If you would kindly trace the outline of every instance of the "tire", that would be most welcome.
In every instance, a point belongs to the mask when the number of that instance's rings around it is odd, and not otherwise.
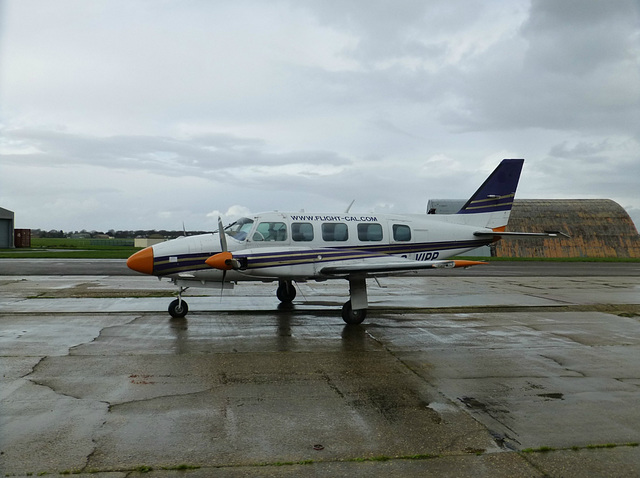
[[[181,301],[177,299],[170,303],[168,310],[169,314],[174,318],[182,318],[186,316],[188,312],[188,304],[183,300]]]
[[[351,301],[347,301],[343,306],[342,311],[342,317],[345,323],[349,325],[356,325],[360,324],[366,319],[367,309],[352,310]]]
[[[276,295],[279,300],[284,303],[291,303],[295,299],[296,295],[296,289],[291,282],[280,282],[276,292]]]

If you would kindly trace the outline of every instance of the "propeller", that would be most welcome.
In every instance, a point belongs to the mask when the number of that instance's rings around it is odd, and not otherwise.
[[[218,225],[220,240],[221,252],[213,255],[204,262],[209,266],[223,271],[221,286],[221,296],[222,296],[226,274],[228,270],[240,268],[240,263],[235,259],[233,257],[232,253],[228,251],[228,247],[223,225],[220,217],[218,217]]]

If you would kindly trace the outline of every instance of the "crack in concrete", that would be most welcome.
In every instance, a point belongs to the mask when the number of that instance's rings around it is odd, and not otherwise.
[[[89,466],[93,457],[97,452],[99,448],[98,442],[96,441],[95,436],[91,437],[92,448],[90,452],[86,456],[84,465],[80,469],[81,472],[93,472],[93,470],[89,469]],[[95,428],[94,434],[107,423],[106,421],[102,421],[104,422]]]
[[[51,356],[41,356],[38,361],[31,367],[30,371],[25,374],[20,378],[24,379],[36,386],[44,388],[54,393],[55,395],[91,404],[96,403],[101,403],[105,405],[105,416],[109,414],[112,406],[108,401],[88,399],[65,392],[46,382],[46,380],[40,380],[31,376],[51,358]],[[87,469],[93,456],[98,450],[98,443],[96,439],[96,435],[100,429],[106,425],[109,420],[103,419],[100,424],[92,427],[91,441],[92,445],[91,450],[84,460],[84,465],[80,467],[80,471],[85,472]],[[66,355],[56,356],[56,358],[63,357],[69,357],[73,349],[94,341],[99,338],[103,330],[108,327],[100,329],[97,335],[89,342],[85,342],[69,347]]]
[[[456,403],[438,390],[430,383],[416,370],[408,363],[400,357],[371,333],[367,329],[366,334],[407,370],[417,378],[432,394],[437,395],[444,401],[452,405],[455,409],[464,411],[474,422],[478,423],[484,432],[489,434],[498,447],[505,449],[515,450],[517,448],[505,442],[506,438],[514,442],[519,444],[519,441],[505,434],[501,445],[495,438],[495,433],[493,432],[473,414],[456,405]],[[497,418],[489,415],[496,422],[517,436],[517,432]],[[447,422],[438,411],[432,409],[438,415],[441,424]],[[457,443],[455,439],[452,443]]]
[[[29,375],[33,374],[35,370],[43,361],[43,360],[47,358],[47,356],[40,356],[39,355],[39,359],[31,368],[28,372],[17,378],[22,379],[24,379],[31,380],[27,377],[29,377]],[[38,357],[38,356],[34,356],[34,357]]]
[[[420,381],[435,393],[437,393],[446,401],[450,403],[458,409],[463,410],[490,435],[492,439],[500,449],[507,450],[517,450],[517,446],[510,442],[520,445],[521,443],[516,438],[506,433],[498,433],[492,430],[479,420],[478,416],[468,410],[456,406],[455,403],[443,394],[439,392],[427,381],[422,377],[418,371],[413,369],[410,364],[401,359],[401,358],[367,330],[367,335],[384,349],[389,354],[397,360],[405,368],[418,377]],[[498,413],[509,413],[502,410],[493,410],[485,406],[483,410],[484,415],[475,410],[475,414],[488,417],[501,427],[518,437],[518,433],[511,427],[505,423],[503,419],[495,415]]]
[[[579,376],[577,377],[581,378],[585,378],[588,376],[582,372],[570,368],[557,359],[553,357],[547,355],[541,354],[539,354],[539,356],[556,364],[563,369],[568,372],[576,375],[573,375],[573,377]]]
[[[116,325],[111,325],[100,328],[97,334],[89,341],[85,342],[69,347],[68,356],[72,355],[72,352],[79,348],[90,344],[95,343],[100,340],[104,331],[114,328],[122,327],[133,324],[138,320],[144,317],[144,315],[133,316],[132,320]]]
[[[208,393],[215,391],[215,387],[210,387],[205,389],[191,392],[181,393],[168,394],[156,395],[152,397],[146,398],[135,399],[126,401],[116,402],[103,402],[105,403],[109,403],[108,411],[110,412],[117,408],[122,408],[130,405],[134,405],[142,403],[150,403],[159,400],[170,398],[185,397],[196,396]]]
[[[480,416],[487,416],[502,428],[507,430],[517,436],[518,434],[513,428],[506,424],[504,419],[498,415],[504,415],[505,417],[509,414],[508,410],[496,408],[490,404],[484,402],[472,397],[463,396],[458,398],[459,401],[464,404],[466,408],[472,416],[476,414]],[[505,437],[500,441],[504,442],[507,438],[519,444],[519,441],[505,433],[502,435],[490,429],[480,422],[484,426],[491,435],[498,446],[504,449],[504,445],[496,441],[496,436],[501,436]]]

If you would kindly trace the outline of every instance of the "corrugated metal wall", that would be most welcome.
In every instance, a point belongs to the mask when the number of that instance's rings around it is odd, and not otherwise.
[[[14,241],[14,213],[4,208],[0,207],[0,248],[13,248],[14,246],[13,239]]]
[[[614,201],[606,199],[536,200],[520,200],[515,200],[507,229],[509,231],[543,232],[545,230],[559,230],[568,234],[571,238],[502,239],[496,245],[496,256],[501,257],[599,257],[640,258],[640,237],[634,223],[624,209]]]
[[[31,229],[14,229],[14,246],[17,248],[31,248]]]

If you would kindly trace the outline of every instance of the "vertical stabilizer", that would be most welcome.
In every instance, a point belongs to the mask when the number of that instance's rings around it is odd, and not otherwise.
[[[457,214],[466,215],[477,215],[477,218],[468,217],[466,222],[475,224],[490,228],[500,228],[506,226],[513,202],[523,165],[525,159],[504,159],[465,204]]]

